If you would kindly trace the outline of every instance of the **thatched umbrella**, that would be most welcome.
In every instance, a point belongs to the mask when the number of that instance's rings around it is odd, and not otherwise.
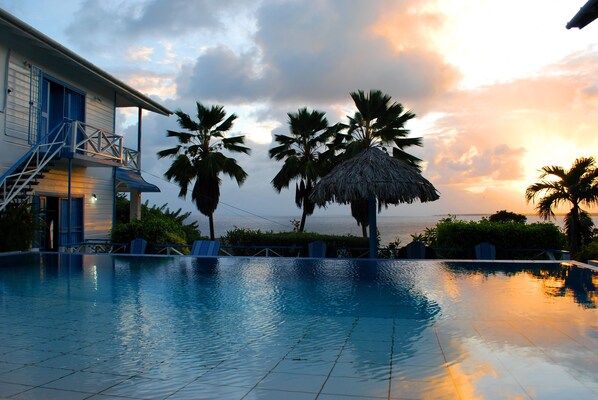
[[[375,259],[377,250],[376,245],[376,199],[378,203],[378,208],[391,204],[412,203],[416,200],[423,202],[433,201],[439,199],[439,194],[432,184],[422,176],[416,168],[403,161],[392,157],[378,148],[368,148],[354,157],[339,164],[326,176],[319,181],[315,186],[310,197],[318,206],[323,206],[330,202],[346,204],[359,200],[369,199],[370,251],[370,257]]]

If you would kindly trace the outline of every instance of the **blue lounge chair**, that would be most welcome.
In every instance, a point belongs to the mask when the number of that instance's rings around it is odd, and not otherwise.
[[[410,259],[425,259],[426,257],[426,248],[423,242],[410,242],[406,247],[407,258]]]
[[[475,253],[476,259],[481,260],[496,260],[496,247],[491,244],[486,242],[482,242],[475,246]]]
[[[139,238],[135,238],[137,239],[134,239],[130,242],[129,251],[130,254],[145,254],[147,246],[147,242],[145,239]]]
[[[326,250],[327,246],[325,242],[321,241],[315,241],[308,244],[308,255],[309,257],[318,258],[324,258],[326,255]]]
[[[195,240],[192,246],[191,253],[192,256],[217,256],[220,248],[220,244],[219,240],[209,241],[211,240]]]

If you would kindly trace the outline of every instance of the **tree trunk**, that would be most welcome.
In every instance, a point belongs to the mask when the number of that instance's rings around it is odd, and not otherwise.
[[[351,202],[351,213],[353,217],[362,228],[362,234],[364,238],[368,238],[367,230],[369,223],[369,203],[367,199],[363,199]]]
[[[208,216],[209,222],[210,236],[210,240],[215,240],[214,225],[213,217],[213,213],[212,213]]]
[[[307,206],[304,201],[303,206],[303,208],[301,220],[299,228],[299,232],[304,232],[305,225],[307,214]]]
[[[580,244],[579,230],[580,224],[579,208],[575,205],[571,210],[571,223],[569,229],[569,251],[573,254],[575,254],[579,248]]]

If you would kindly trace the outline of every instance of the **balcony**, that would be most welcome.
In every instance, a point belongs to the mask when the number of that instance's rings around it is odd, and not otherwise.
[[[138,171],[140,164],[140,155],[138,151],[124,147],[124,137],[105,130],[93,127],[80,121],[65,121],[59,129],[55,130],[61,136],[60,139],[65,145],[61,154],[61,157],[72,158],[93,163],[104,164],[126,168]]]

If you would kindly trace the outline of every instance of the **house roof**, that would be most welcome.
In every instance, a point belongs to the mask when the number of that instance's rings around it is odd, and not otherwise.
[[[577,28],[581,29],[593,21],[598,17],[598,0],[588,0],[585,5],[580,8],[580,9],[571,20],[567,23],[566,28],[569,29],[573,28]]]
[[[43,57],[44,63],[48,66],[54,67],[68,73],[74,80],[91,82],[113,90],[116,95],[116,107],[137,107],[163,115],[171,115],[172,111],[126,84],[37,30],[0,8],[0,37],[6,40],[13,48],[17,48],[27,56]]]

